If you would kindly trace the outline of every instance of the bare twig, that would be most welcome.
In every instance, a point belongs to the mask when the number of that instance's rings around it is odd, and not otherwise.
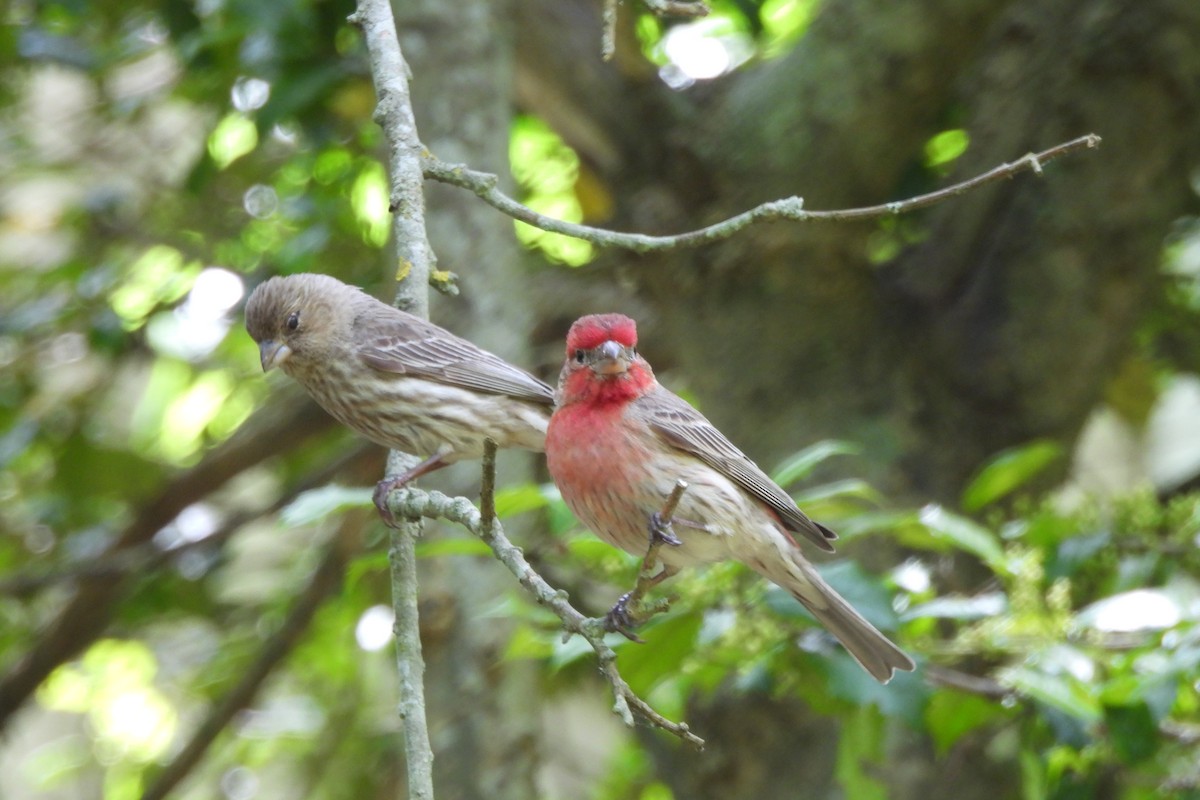
[[[648,591],[674,572],[665,566],[659,571],[658,553],[664,545],[678,545],[679,541],[672,532],[672,516],[688,485],[686,481],[678,479],[652,526],[649,546],[641,564],[635,587],[620,601],[631,623],[638,626],[655,615],[669,610],[669,601],[664,599],[650,605],[643,605],[643,598]],[[629,638],[639,641],[627,630],[618,630]]]
[[[549,232],[575,237],[601,247],[618,247],[640,253],[703,245],[723,240],[756,223],[789,220],[797,222],[862,220],[892,216],[925,208],[990,183],[1030,170],[1040,175],[1044,165],[1050,161],[1079,150],[1097,148],[1101,141],[1098,135],[1088,134],[1035,154],[1031,153],[970,179],[936,191],[900,201],[866,207],[840,210],[804,210],[802,198],[794,196],[767,202],[740,214],[698,230],[674,235],[658,236],[610,231],[555,219],[538,213],[498,190],[498,176],[443,162],[427,154],[423,161],[424,174],[428,178],[469,190],[494,207],[512,218]]]
[[[209,713],[186,745],[154,779],[142,796],[142,800],[162,800],[196,766],[216,738],[228,725],[236,713],[250,704],[267,678],[295,647],[325,599],[334,593],[341,584],[347,560],[346,546],[340,539],[329,545],[317,569],[280,628],[262,647],[256,660],[248,668],[237,684]]]
[[[435,258],[426,236],[421,151],[408,85],[409,70],[401,51],[389,0],[358,0],[357,9],[350,19],[361,27],[367,49],[377,100],[374,120],[382,127],[387,144],[394,246],[397,254],[397,306],[427,320],[430,277],[435,274]],[[421,521],[412,518],[389,530],[389,550],[397,648],[397,667],[400,680],[399,714],[404,726],[409,800],[431,800],[434,796],[432,773],[433,755],[426,718],[424,683],[424,662],[420,639],[415,541],[421,534]],[[397,475],[419,462],[413,455],[392,451],[389,455],[387,475]]]
[[[602,12],[602,28],[601,53],[603,61],[609,61],[615,53],[616,30],[618,13],[617,8],[619,0],[604,0]]]
[[[489,527],[483,527],[481,512],[465,497],[451,497],[439,492],[406,488],[392,493],[389,498],[391,510],[399,518],[427,517],[447,520],[458,524],[477,536],[489,546],[498,560],[505,565],[537,602],[553,611],[559,618],[568,634],[578,634],[586,640],[596,653],[601,671],[612,687],[615,700],[614,709],[628,725],[634,725],[634,714],[653,725],[667,731],[696,748],[703,748],[704,741],[690,731],[686,723],[675,723],[665,718],[632,691],[617,669],[615,652],[605,641],[605,620],[586,617],[570,604],[566,593],[551,586],[530,565],[519,548],[508,540],[500,523],[494,519]],[[483,483],[487,485],[489,479],[485,476]]]

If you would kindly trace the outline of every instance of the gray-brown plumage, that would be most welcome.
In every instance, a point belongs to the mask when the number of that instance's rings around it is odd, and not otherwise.
[[[542,452],[554,391],[529,373],[431,323],[386,304],[334,278],[316,273],[272,278],[257,287],[245,304],[246,329],[259,346],[263,371],[278,367],[301,384],[324,409],[344,424],[381,445],[427,458],[423,463],[379,488],[377,503],[388,489],[457,460],[480,458],[485,438],[492,438],[498,445]]]

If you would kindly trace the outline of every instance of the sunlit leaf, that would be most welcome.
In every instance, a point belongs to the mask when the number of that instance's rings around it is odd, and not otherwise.
[[[969,135],[964,129],[952,129],[938,133],[926,142],[925,149],[925,167],[932,167],[944,165],[960,157],[966,150],[969,144]]]
[[[497,490],[494,497],[497,516],[502,519],[518,514],[546,507],[551,499],[541,486],[530,483],[508,487]]]
[[[483,541],[473,537],[458,537],[442,536],[437,538],[423,539],[416,544],[416,554],[421,558],[427,558],[453,556],[490,556],[492,551]]]
[[[1001,676],[1002,681],[1024,695],[1058,710],[1078,720],[1088,723],[1100,722],[1102,712],[1098,701],[1080,682],[1062,674],[1052,675],[1024,667],[1015,667],[1002,671]]]
[[[969,597],[944,596],[913,606],[901,613],[900,618],[905,621],[926,618],[952,619],[962,621],[982,619],[1002,614],[1008,610],[1007,596],[1001,592],[991,592]]]
[[[253,151],[258,143],[258,135],[255,123],[239,112],[232,112],[224,117],[214,128],[208,139],[208,148],[210,156],[218,169],[224,169],[239,158]]]
[[[304,492],[297,497],[282,510],[280,515],[283,522],[290,527],[306,525],[348,508],[359,508],[373,505],[373,490],[365,487],[347,487],[332,484]]]
[[[920,512],[920,520],[926,527],[935,542],[947,543],[956,548],[975,555],[997,573],[1009,573],[1009,568],[1003,550],[997,538],[988,530],[966,518],[947,511],[940,505],[932,504],[923,508]]]
[[[968,511],[976,511],[1001,499],[1027,483],[1057,461],[1062,456],[1063,448],[1058,443],[1046,440],[1039,440],[1026,445],[1005,450],[990,460],[969,483],[964,491],[962,499],[963,508]]]
[[[853,443],[837,440],[823,440],[813,444],[785,460],[774,472],[772,476],[776,483],[785,487],[798,480],[808,477],[817,466],[833,456],[858,454],[862,449]]]

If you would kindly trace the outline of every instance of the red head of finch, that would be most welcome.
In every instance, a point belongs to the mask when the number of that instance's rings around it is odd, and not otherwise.
[[[730,559],[739,560],[794,595],[878,681],[887,682],[896,670],[913,670],[914,662],[858,613],[824,581],[800,551],[794,533],[821,550],[832,551],[833,532],[808,518],[790,497],[693,407],[658,384],[648,363],[638,354],[635,322],[617,313],[583,317],[571,326],[557,394],[557,406],[547,432],[546,453],[549,470],[564,499],[578,518],[602,539],[633,554],[644,555],[649,543],[648,524],[679,479],[689,483],[674,514],[674,529],[683,544],[659,549],[658,556],[669,573],[685,566]]]

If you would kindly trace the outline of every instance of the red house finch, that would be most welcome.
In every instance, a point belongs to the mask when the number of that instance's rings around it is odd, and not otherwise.
[[[331,416],[380,445],[427,458],[402,474],[379,483],[374,499],[386,521],[393,522],[385,500],[389,490],[458,460],[482,457],[484,438],[491,438],[500,446],[542,451],[553,398],[552,388],[526,372],[431,323],[386,304],[332,277],[316,274],[301,274],[273,278],[258,286],[247,301],[245,312],[247,331],[259,345],[263,371],[278,367],[298,382]]]
[[[686,566],[735,558],[791,593],[836,636],[863,667],[880,682],[887,682],[896,670],[913,670],[914,662],[868,622],[827,584],[802,554],[793,534],[797,533],[822,550],[831,551],[835,533],[806,517],[791,498],[693,407],[657,383],[648,363],[638,354],[635,322],[619,313],[583,317],[570,328],[558,392],[558,404],[547,432],[546,453],[549,470],[565,501],[579,519],[605,541],[639,556],[646,552],[659,510],[679,479],[690,485],[679,501],[674,521],[679,543],[658,550],[663,569],[654,583]]]

